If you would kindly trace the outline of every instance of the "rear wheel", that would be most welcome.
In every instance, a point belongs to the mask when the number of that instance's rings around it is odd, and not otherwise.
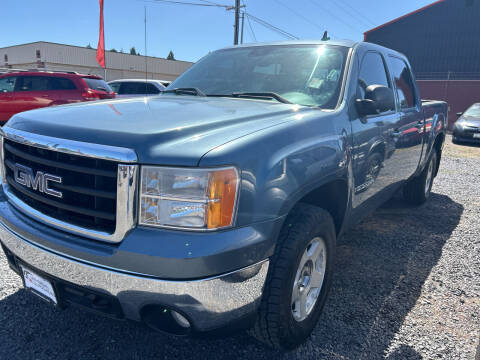
[[[272,347],[280,349],[292,349],[304,342],[312,332],[317,322],[326,299],[331,280],[335,249],[336,232],[333,220],[328,212],[320,208],[305,204],[300,204],[287,219],[279,237],[279,241],[274,255],[271,260],[269,272],[256,323],[251,332],[257,339]]]
[[[437,163],[437,153],[434,148],[429,160],[425,166],[424,170],[417,176],[409,180],[405,185],[403,191],[404,197],[406,201],[412,204],[416,205],[420,205],[426,202],[430,196],[432,186],[436,171]]]

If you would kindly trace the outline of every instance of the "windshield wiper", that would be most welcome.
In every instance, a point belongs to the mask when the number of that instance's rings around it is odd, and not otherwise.
[[[274,92],[236,92],[231,94],[231,96],[241,98],[249,98],[270,99],[274,99],[282,103],[288,104],[292,104],[292,102],[291,102],[280,95]]]
[[[183,94],[193,95],[200,96],[206,96],[200,89],[193,87],[187,87],[183,88],[177,88],[165,90],[162,91],[162,93],[166,93]]]

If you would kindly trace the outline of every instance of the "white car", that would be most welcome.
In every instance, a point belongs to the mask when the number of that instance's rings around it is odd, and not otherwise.
[[[118,98],[128,97],[149,96],[157,95],[166,88],[163,84],[161,80],[143,79],[120,79],[108,82],[109,85],[116,94]]]

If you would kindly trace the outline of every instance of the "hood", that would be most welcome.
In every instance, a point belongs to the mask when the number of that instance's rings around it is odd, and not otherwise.
[[[203,154],[216,147],[251,133],[292,120],[298,112],[313,111],[309,108],[269,101],[242,99],[216,98],[175,95],[160,95],[162,96],[100,101],[40,109],[21,113],[13,117],[5,126],[46,136],[133,149],[137,154],[140,163],[165,165],[196,166]]]
[[[480,118],[466,115],[468,116],[463,115],[458,121],[458,123],[461,123],[467,126],[476,127],[480,127]]]

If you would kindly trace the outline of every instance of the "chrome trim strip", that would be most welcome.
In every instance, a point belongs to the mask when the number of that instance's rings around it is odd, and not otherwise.
[[[77,141],[40,135],[11,128],[5,125],[1,130],[0,134],[10,140],[27,145],[45,149],[69,154],[88,157],[105,160],[127,163],[135,163],[139,160],[134,150],[127,148],[111,146]]]
[[[4,136],[1,136],[0,134],[0,162],[1,160],[0,167],[0,184],[6,184],[6,172],[4,162]],[[1,130],[0,128],[0,132],[1,134]]]
[[[44,214],[25,203],[17,197],[10,189],[7,183],[2,184],[4,192],[11,204],[20,211],[35,219],[55,228],[66,231],[85,237],[112,243],[117,243],[123,240],[124,236],[135,227],[136,221],[135,199],[138,173],[138,165],[126,165],[118,164],[117,189],[116,224],[115,233],[104,232],[83,227],[68,223]]]
[[[260,302],[269,267],[268,259],[253,265],[223,275],[197,280],[175,281],[144,277],[108,270],[64,257],[36,245],[14,233],[0,222],[0,237],[6,248],[28,265],[55,277],[86,288],[106,293],[117,297],[127,318],[134,320],[141,320],[140,312],[143,306],[150,304],[160,304],[181,310],[193,323],[196,329],[205,331],[220,327],[255,311]]]

